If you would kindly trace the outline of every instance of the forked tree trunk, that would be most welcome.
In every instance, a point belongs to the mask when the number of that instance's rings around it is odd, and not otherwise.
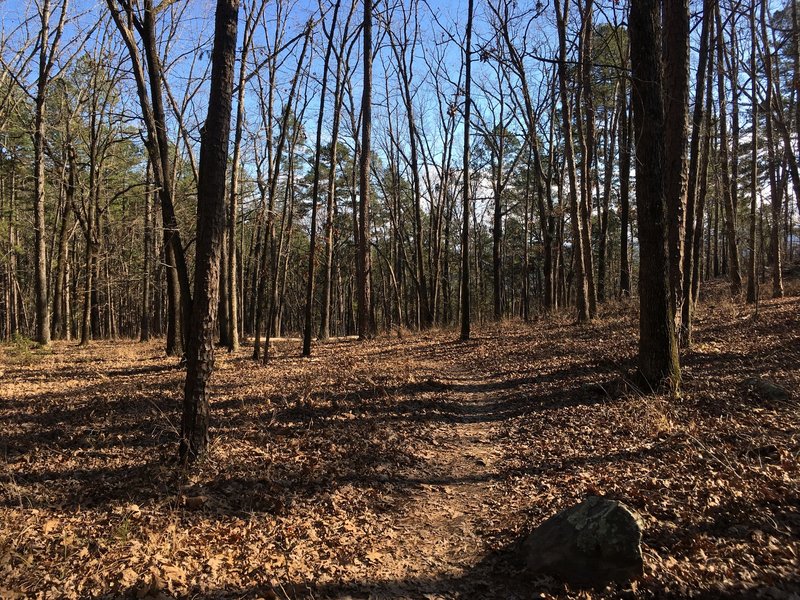
[[[34,105],[34,126],[33,133],[34,157],[34,195],[33,202],[35,261],[34,287],[36,322],[36,340],[43,346],[49,344],[51,337],[48,289],[48,264],[46,244],[45,199],[45,175],[46,93],[55,58],[66,21],[68,0],[62,0],[59,20],[51,39],[50,23],[51,13],[51,0],[44,0],[39,10],[40,23],[41,27],[38,39],[38,72]]]

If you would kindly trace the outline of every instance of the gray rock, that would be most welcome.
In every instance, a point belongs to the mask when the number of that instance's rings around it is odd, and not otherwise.
[[[639,577],[643,574],[643,559],[641,549],[643,522],[639,515],[624,504],[613,500],[590,496],[581,503],[566,509],[551,517],[537,527],[523,544],[528,567],[531,571],[551,574],[568,583],[579,585],[601,585],[613,581],[623,583]]]
[[[789,391],[772,380],[767,378],[755,377],[746,380],[744,383],[749,392],[755,396],[760,400],[766,402],[786,402],[791,399],[791,395]]]

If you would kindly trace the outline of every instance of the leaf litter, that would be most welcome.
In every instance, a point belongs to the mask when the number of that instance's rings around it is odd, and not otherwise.
[[[458,342],[450,330],[358,341],[342,338],[317,345],[313,360],[298,358],[298,341],[278,341],[271,365],[253,364],[247,347],[234,355],[219,351],[212,386],[212,444],[209,458],[185,472],[175,464],[183,377],[174,360],[161,357],[159,343],[97,342],[87,349],[63,342],[23,363],[0,355],[0,526],[0,598],[589,598],[734,597],[797,598],[800,590],[800,419],[797,391],[800,380],[800,296],[764,301],[757,312],[724,299],[723,290],[712,287],[698,313],[694,348],[682,354],[683,388],[680,398],[641,395],[634,384],[637,315],[634,302],[610,303],[596,322],[578,328],[566,314],[478,327],[473,341]],[[645,576],[634,584],[589,590],[574,589],[546,576],[526,573],[519,552],[520,540],[545,518],[592,493],[623,500],[644,516]],[[791,393],[787,401],[759,397],[752,378],[766,379]]]

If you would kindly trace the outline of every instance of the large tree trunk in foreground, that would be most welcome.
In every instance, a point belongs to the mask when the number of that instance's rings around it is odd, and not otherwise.
[[[680,376],[675,329],[669,299],[669,259],[668,255],[664,166],[667,162],[664,140],[664,106],[662,89],[660,12],[658,0],[632,0],[629,19],[630,27],[632,78],[632,100],[636,141],[637,176],[636,197],[640,247],[640,272],[639,277],[640,313],[639,370],[646,385],[653,389],[666,385],[674,389],[679,385]]]
[[[208,445],[209,403],[206,387],[213,371],[214,351],[214,334],[216,317],[220,259],[225,227],[225,190],[237,32],[239,0],[218,0],[217,7],[208,112],[201,144],[198,195],[196,263],[195,285],[187,352],[187,372],[185,384],[180,449],[180,457],[183,462],[190,462],[205,454]]]

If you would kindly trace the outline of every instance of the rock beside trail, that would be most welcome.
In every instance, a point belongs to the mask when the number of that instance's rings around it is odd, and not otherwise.
[[[749,392],[763,402],[786,402],[790,400],[791,396],[790,392],[785,388],[768,378],[755,377],[745,380],[744,384]]]
[[[643,559],[641,549],[643,522],[637,513],[621,502],[594,496],[590,496],[582,502],[564,510],[544,521],[524,542],[524,553],[530,571],[551,574],[568,583],[579,585],[600,585],[610,582],[626,582],[640,577],[643,572]]]

